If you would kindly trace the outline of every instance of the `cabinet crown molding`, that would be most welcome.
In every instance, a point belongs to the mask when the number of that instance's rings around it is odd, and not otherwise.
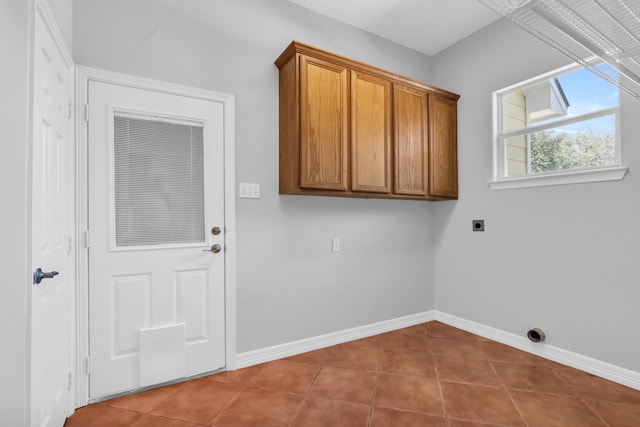
[[[299,54],[335,63],[346,67],[350,69],[380,76],[399,83],[416,87],[454,101],[458,101],[461,95],[433,86],[429,85],[402,75],[385,70],[353,59],[343,56],[294,40],[289,45],[274,62],[280,70],[294,55]]]

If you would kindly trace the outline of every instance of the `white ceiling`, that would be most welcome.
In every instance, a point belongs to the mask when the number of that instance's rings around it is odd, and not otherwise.
[[[415,50],[432,56],[500,18],[498,14],[481,3],[477,0],[288,0],[294,3]]]

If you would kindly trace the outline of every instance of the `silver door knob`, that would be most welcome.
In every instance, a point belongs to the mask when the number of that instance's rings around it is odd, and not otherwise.
[[[219,253],[222,249],[221,245],[217,244],[213,244],[210,249],[205,249],[202,251],[206,252]]]

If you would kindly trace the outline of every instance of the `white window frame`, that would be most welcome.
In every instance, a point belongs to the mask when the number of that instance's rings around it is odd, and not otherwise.
[[[622,180],[626,174],[627,168],[622,165],[620,135],[620,107],[618,106],[565,119],[528,127],[519,130],[506,133],[503,132],[503,106],[502,95],[532,85],[581,68],[580,64],[572,64],[514,85],[504,88],[493,93],[493,178],[489,183],[490,189],[495,190],[595,182]],[[614,164],[606,166],[554,171],[513,177],[507,177],[506,139],[510,137],[525,135],[565,125],[588,120],[613,114],[615,122],[615,155]]]

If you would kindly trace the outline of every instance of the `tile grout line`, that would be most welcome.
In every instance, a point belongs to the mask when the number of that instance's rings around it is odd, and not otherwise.
[[[529,423],[527,419],[522,411],[515,401],[510,391],[499,374],[497,370],[494,365],[494,362],[499,363],[488,358],[487,357],[487,361],[490,365],[502,387],[506,392],[510,400],[518,412],[525,424],[525,426],[529,427]],[[483,352],[485,351],[481,349]]]
[[[148,411],[137,410],[135,409],[125,408],[107,403],[112,400],[116,400],[128,397],[161,389],[166,386],[154,388],[140,392],[135,391],[125,395],[116,398],[104,400],[105,401],[96,402],[95,405],[106,406],[112,408],[122,409],[137,413],[151,415],[156,416],[150,413],[185,386],[186,383],[192,380],[188,380],[175,384],[180,384],[180,387],[178,387],[164,398]]]
[[[332,351],[335,346],[331,346],[326,354],[323,359],[311,383],[306,391],[303,396],[303,398],[294,414],[291,419],[291,420],[287,426],[292,427],[297,418],[301,412],[304,405],[307,400],[311,397],[310,394],[311,390],[316,383],[320,374],[326,363]]]
[[[443,410],[445,422],[448,427],[450,427],[451,423],[446,408],[446,404],[443,390],[438,368],[437,357],[433,350],[431,346],[431,336],[427,325],[427,333],[429,350],[431,357],[433,361],[433,365],[440,394],[442,408]]]
[[[183,389],[186,383],[187,382],[183,382],[180,387],[178,387],[172,392],[164,399],[157,404],[147,412],[145,413],[151,415],[152,415],[152,412],[176,393],[182,389]]]
[[[612,426],[600,415],[599,411],[598,411],[590,405],[588,401],[585,399],[578,392],[578,397],[581,402],[585,404],[594,414],[599,419],[608,427]]]
[[[367,427],[370,427],[373,421],[373,416],[375,407],[375,403],[380,375],[382,367],[382,359],[384,352],[384,347],[382,337],[380,343],[380,352],[378,356],[378,365],[375,373],[376,375],[376,379],[374,385],[373,391],[370,402],[370,407],[368,420]]]
[[[611,427],[609,423],[601,416],[599,412],[592,407],[589,403],[573,386],[574,385],[570,383],[561,376],[557,374],[555,368],[550,368],[552,372],[555,377],[560,379],[574,394],[580,401],[592,411],[597,418],[603,422],[606,427]]]
[[[126,408],[117,407],[109,405],[106,405],[102,402],[97,402],[91,405],[106,407],[117,410],[126,411],[135,414],[140,414],[141,417],[148,413]],[[136,422],[139,420],[137,418]]]
[[[209,425],[210,426],[214,426],[217,421],[224,413],[239,397],[243,392],[247,390],[250,386],[249,384],[243,384],[241,389],[234,397],[234,398],[229,401],[219,412],[219,413],[214,416]]]
[[[262,364],[258,372],[245,382],[241,384],[237,384],[234,382],[229,383],[218,381],[212,378],[211,380],[218,383],[223,384],[239,385],[243,388],[234,396],[234,398],[229,401],[211,421],[210,426],[214,426],[217,421],[228,408],[238,399],[241,394],[251,387],[256,387],[251,385],[251,381],[263,370],[266,364]],[[232,371],[224,371],[227,372],[234,372]]]

